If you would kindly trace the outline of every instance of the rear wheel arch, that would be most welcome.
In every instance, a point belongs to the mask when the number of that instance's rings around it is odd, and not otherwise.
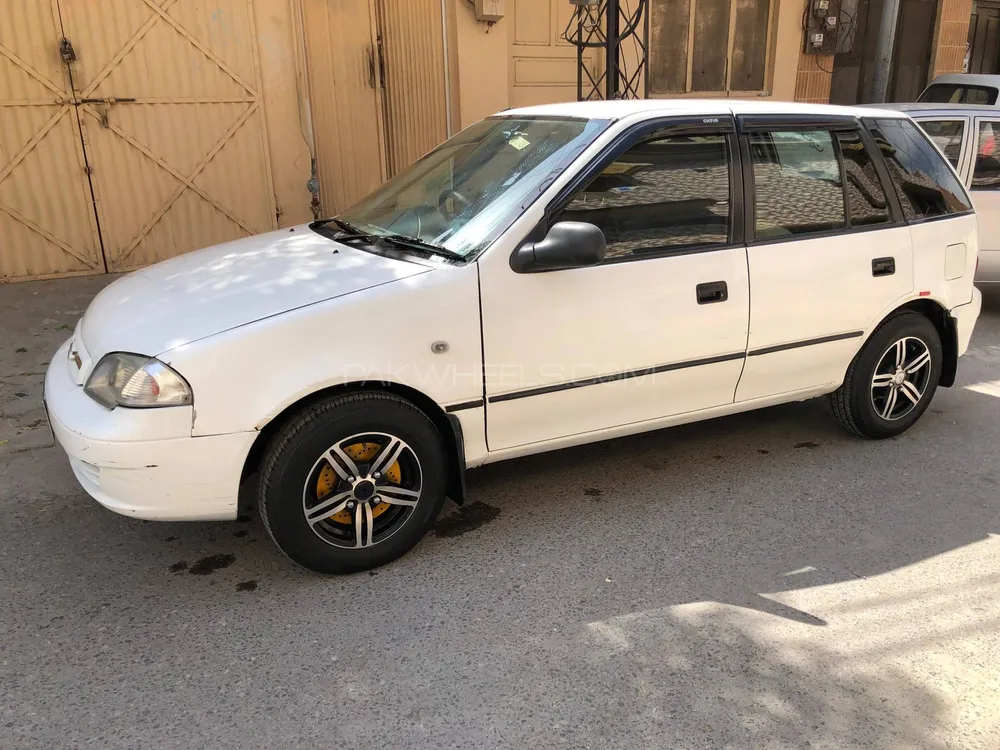
[[[958,359],[958,336],[954,321],[943,306],[935,300],[928,298],[922,298],[905,303],[892,311],[881,320],[879,325],[903,311],[912,311],[921,314],[933,323],[941,339],[943,354],[942,371],[938,387],[949,387],[953,385],[956,379]]]
[[[462,504],[465,498],[465,458],[463,437],[459,420],[445,411],[437,402],[417,389],[394,382],[382,381],[378,382],[357,382],[340,384],[316,391],[291,404],[260,428],[257,436],[246,458],[240,480],[241,486],[257,472],[266,451],[274,436],[296,415],[316,402],[343,395],[368,392],[392,394],[411,403],[429,418],[442,436],[448,457],[447,496],[457,503]],[[255,492],[241,493],[241,499],[255,497]]]
[[[839,388],[829,396],[835,417],[849,433],[872,439],[882,439],[898,435],[910,428],[921,416],[928,406],[939,383],[945,359],[943,342],[937,325],[925,311],[900,306],[879,323],[854,357]]]

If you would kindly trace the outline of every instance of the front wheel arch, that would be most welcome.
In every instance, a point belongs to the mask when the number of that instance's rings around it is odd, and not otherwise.
[[[392,382],[356,382],[340,384],[319,390],[289,405],[261,428],[246,458],[240,480],[241,487],[249,480],[256,476],[265,452],[272,439],[288,421],[301,411],[317,401],[351,393],[372,392],[388,393],[407,400],[419,409],[432,421],[444,440],[448,459],[447,496],[460,505],[465,501],[465,458],[464,443],[460,421],[448,413],[429,396],[413,388]],[[250,499],[256,496],[255,492],[240,492],[240,513]]]

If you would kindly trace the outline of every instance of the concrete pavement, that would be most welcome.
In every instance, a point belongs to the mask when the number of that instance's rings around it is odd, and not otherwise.
[[[1000,748],[1000,301],[989,298],[956,388],[940,390],[924,419],[904,437],[877,443],[855,440],[839,429],[820,400],[494,465],[470,474],[470,505],[448,508],[436,532],[402,560],[370,574],[325,579],[294,567],[272,547],[255,514],[233,524],[140,523],[103,510],[77,487],[63,455],[35,423],[44,363],[106,278],[0,286],[0,472],[0,748],[382,747],[387,748]]]

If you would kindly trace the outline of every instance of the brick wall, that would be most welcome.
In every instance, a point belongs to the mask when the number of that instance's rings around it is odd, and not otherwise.
[[[834,57],[830,55],[817,55],[800,52],[798,63],[794,100],[799,102],[820,103],[828,103],[830,91]],[[800,37],[799,44],[803,43]]]
[[[932,65],[932,76],[948,73],[963,73],[963,65],[969,29],[972,0],[939,0],[940,4],[938,29]]]

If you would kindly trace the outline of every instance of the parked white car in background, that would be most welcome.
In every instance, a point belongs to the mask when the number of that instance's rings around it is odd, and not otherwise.
[[[917,98],[917,102],[941,105],[981,105],[996,106],[1000,89],[1000,75],[992,74],[962,74],[946,74],[938,76],[925,88]]]
[[[900,112],[763,102],[676,100],[562,104],[509,111],[467,128],[339,217],[205,249],[131,274],[100,293],[50,365],[44,390],[52,426],[85,490],[111,510],[143,519],[234,519],[241,483],[256,476],[259,511],[272,538],[291,559],[320,572],[348,572],[379,566],[405,553],[429,530],[447,495],[464,500],[464,470],[495,461],[831,393],[834,415],[852,433],[879,439],[903,433],[924,413],[938,385],[951,385],[981,308],[973,277],[978,249],[976,216],[959,180],[917,126]]]
[[[908,114],[920,125],[946,156],[967,188],[979,220],[979,264],[975,279],[980,284],[1000,284],[1000,141],[1000,108],[992,106],[924,104],[893,104],[888,106]]]

